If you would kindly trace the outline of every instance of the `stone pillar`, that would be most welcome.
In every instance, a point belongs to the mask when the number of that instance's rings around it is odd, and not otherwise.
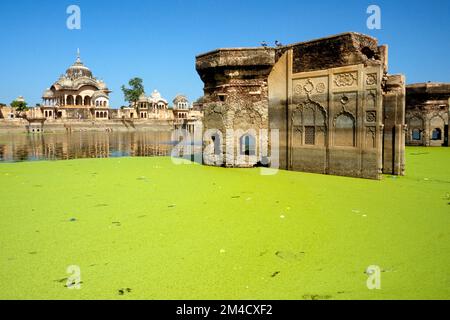
[[[402,175],[404,174],[405,166],[405,133],[404,131],[406,126],[405,121],[405,110],[406,106],[405,101],[406,90],[405,83],[405,77],[402,75],[388,75],[385,84],[385,90],[383,98],[384,126],[383,157],[383,173],[387,174]]]

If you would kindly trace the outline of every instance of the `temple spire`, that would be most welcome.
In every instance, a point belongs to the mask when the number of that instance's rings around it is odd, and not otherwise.
[[[76,61],[79,63],[81,63],[80,53],[80,49],[78,47],[77,49],[77,57]]]

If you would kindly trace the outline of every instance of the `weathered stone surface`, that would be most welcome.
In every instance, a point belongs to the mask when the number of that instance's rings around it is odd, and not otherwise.
[[[406,122],[408,126],[406,141],[407,145],[436,146],[449,145],[449,115],[450,93],[450,84],[442,83],[420,83],[416,84],[408,85],[406,89]]]
[[[384,141],[383,152],[384,156],[383,171],[388,174],[390,173],[398,175],[403,175],[405,172],[405,156],[404,152],[406,127],[405,122],[405,77],[402,75],[392,75],[386,77],[385,86],[385,91],[383,101],[384,125]]]
[[[356,33],[347,33],[343,34],[311,41],[290,45],[293,49],[293,73],[313,71],[360,64],[367,66],[379,65],[382,57],[382,51],[378,46],[377,40],[368,36]]]
[[[197,57],[197,70],[205,84],[204,111],[205,142],[205,164],[238,167],[248,167],[264,161],[267,155],[261,140],[269,142],[269,147],[278,146],[279,164],[284,169],[369,178],[378,179],[383,170],[387,173],[402,174],[404,167],[403,159],[404,143],[398,134],[391,135],[383,142],[383,111],[391,116],[389,124],[400,130],[404,129],[404,85],[404,77],[387,77],[387,46],[379,46],[376,39],[356,33],[349,33],[291,45],[279,48],[229,49],[217,50]],[[387,151],[394,164],[384,168],[383,155]],[[276,142],[263,133],[267,130],[280,133]],[[249,148],[247,136],[252,136],[256,146]],[[391,148],[384,147],[386,143],[392,144],[394,140],[396,145]],[[220,131],[213,137],[213,129]]]

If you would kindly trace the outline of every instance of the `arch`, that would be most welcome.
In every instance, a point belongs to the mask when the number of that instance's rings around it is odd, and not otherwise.
[[[89,96],[85,96],[84,101],[84,105],[88,106],[91,105],[91,98]]]
[[[349,113],[345,112],[340,114],[335,121],[335,133],[334,137],[336,147],[337,146],[350,147],[354,147],[356,144],[355,133],[356,129],[354,117]]]
[[[434,115],[430,120],[430,127],[433,128],[441,128],[441,131],[444,128],[445,124],[445,122],[443,118],[439,115]]]
[[[83,105],[83,98],[79,95],[77,96],[76,97],[75,104],[76,106],[80,106]]]
[[[213,154],[217,156],[219,156],[222,154],[221,147],[221,137],[219,133],[214,133],[211,137],[212,142],[214,143],[214,150]]]
[[[370,92],[367,96],[367,103],[366,108],[368,109],[372,109],[376,108],[376,95],[372,92]]]
[[[67,95],[67,105],[74,105],[74,103],[73,96],[69,95],[68,97]]]
[[[308,102],[305,106],[301,105],[293,112],[292,117],[293,130],[292,135],[296,142],[304,145],[315,146],[325,146],[326,142],[326,133],[327,129],[326,122],[327,117],[326,113],[320,104],[313,102]]]
[[[412,132],[411,136],[412,140],[417,141],[421,141],[422,139],[422,133],[420,129],[416,128],[412,130]]]
[[[436,128],[432,130],[432,135],[431,140],[438,141],[442,140],[442,130],[440,128]]]
[[[408,126],[411,128],[418,128],[423,129],[423,124],[424,122],[422,118],[416,115],[415,115],[409,119],[408,122]]]
[[[256,156],[256,138],[251,134],[247,133],[240,138],[240,154],[244,156]]]

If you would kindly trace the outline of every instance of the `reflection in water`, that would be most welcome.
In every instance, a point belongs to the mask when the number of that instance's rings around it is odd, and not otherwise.
[[[5,161],[9,162],[20,161],[49,160],[62,160],[84,158],[131,157],[137,156],[141,157],[162,156],[169,156],[173,147],[170,132],[115,132],[111,133],[103,132],[75,132],[73,133],[49,134],[14,134],[0,135],[0,161]]]

